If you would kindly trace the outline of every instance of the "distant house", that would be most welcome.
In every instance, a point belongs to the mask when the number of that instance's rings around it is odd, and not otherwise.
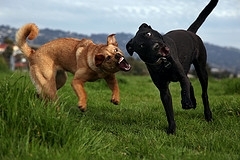
[[[8,45],[9,44],[5,44],[4,43],[0,44],[0,54],[2,54],[6,49]]]
[[[13,52],[10,58],[9,62],[6,62],[10,65],[10,69],[13,70],[19,69],[20,70],[27,70],[28,68],[28,64],[27,60],[24,56],[22,52],[20,50],[15,44],[13,47]],[[6,44],[2,43],[1,45],[0,43],[0,55],[5,51],[8,46],[8,44]]]
[[[24,70],[28,70],[28,62],[24,55],[20,50],[18,47],[19,46],[14,45],[16,46],[13,46],[13,50],[12,59],[11,57],[12,61],[11,70],[17,70],[15,69]]]

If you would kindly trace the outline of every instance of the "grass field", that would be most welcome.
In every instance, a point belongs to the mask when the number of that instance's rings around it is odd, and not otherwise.
[[[209,80],[209,100],[213,114],[214,122],[208,123],[204,120],[200,86],[197,79],[192,79],[191,81],[194,87],[198,105],[195,110],[182,110],[180,100],[180,88],[178,83],[171,83],[171,91],[173,99],[175,117],[177,125],[177,131],[175,135],[167,135],[166,132],[167,123],[165,113],[159,98],[159,93],[148,76],[124,76],[117,74],[120,88],[121,98],[121,103],[117,106],[110,103],[111,92],[102,80],[95,82],[86,84],[86,90],[88,94],[88,107],[86,113],[82,113],[76,108],[77,99],[70,85],[71,75],[68,82],[58,93],[59,96],[60,110],[57,112],[55,107],[59,104],[51,103],[47,104],[35,98],[35,91],[27,73],[0,74],[0,159],[7,160],[22,159],[26,160],[31,159],[37,159],[80,160],[89,159],[93,160],[102,159],[147,159],[151,160],[156,159],[190,159],[203,160],[214,159],[212,160],[240,159],[240,79]]]

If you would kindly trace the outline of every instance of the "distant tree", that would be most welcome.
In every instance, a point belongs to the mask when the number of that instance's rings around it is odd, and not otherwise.
[[[14,42],[10,39],[7,37],[5,37],[3,42],[6,44],[8,44],[7,48],[5,50],[2,54],[5,60],[8,65],[10,64],[10,58],[13,53],[13,48]]]
[[[11,38],[5,37],[3,41],[3,43],[8,44],[13,46],[14,44],[13,40],[9,39]]]
[[[0,57],[0,72],[3,73],[1,72],[5,72],[9,71],[9,68],[5,60],[1,54]]]

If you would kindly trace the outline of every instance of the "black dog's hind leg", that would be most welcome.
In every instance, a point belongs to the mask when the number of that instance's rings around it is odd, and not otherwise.
[[[190,96],[192,103],[194,109],[195,109],[197,104],[196,101],[195,94],[194,93],[194,89],[191,83],[190,84]]]
[[[212,119],[212,113],[209,106],[208,95],[207,91],[208,85],[208,74],[206,68],[206,63],[201,63],[195,62],[193,63],[197,74],[202,88],[202,99],[204,107],[204,114],[206,121],[211,121]]]

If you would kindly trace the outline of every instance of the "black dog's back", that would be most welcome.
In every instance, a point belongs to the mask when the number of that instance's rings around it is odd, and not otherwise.
[[[165,42],[170,41],[174,42],[174,44],[175,45],[170,47],[173,49],[174,48],[177,50],[173,53],[177,53],[177,55],[171,55],[174,56],[178,56],[174,58],[177,59],[178,59],[183,66],[185,74],[187,74],[193,61],[200,57],[201,55],[201,59],[206,59],[206,52],[201,52],[203,53],[199,54],[199,50],[203,50],[202,49],[204,46],[202,41],[200,37],[196,35],[196,34],[189,31],[183,30],[175,30],[169,32],[164,35],[163,35]],[[173,44],[172,42],[168,44]]]

